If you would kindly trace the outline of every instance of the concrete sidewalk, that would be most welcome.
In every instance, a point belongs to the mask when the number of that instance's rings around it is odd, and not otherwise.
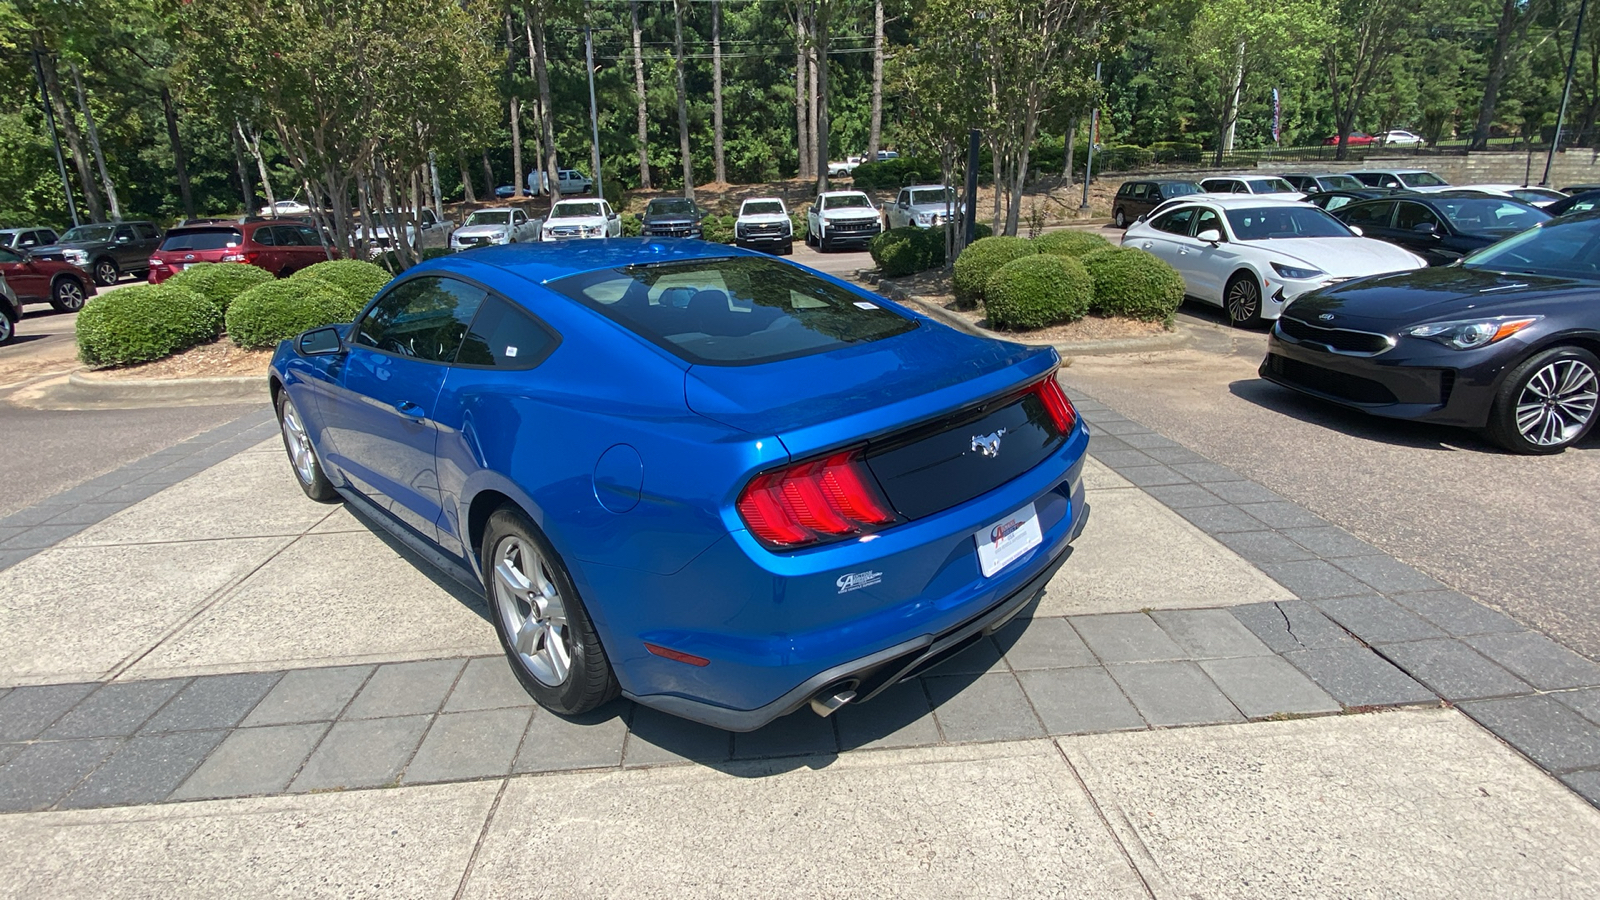
[[[804,711],[749,735],[729,735],[618,702],[578,722],[537,710],[507,671],[481,601],[341,508],[311,504],[294,488],[269,421],[243,420],[0,522],[0,668],[0,890],[2,896],[122,896],[296,893],[312,896],[678,895],[875,896],[1589,896],[1600,886],[1600,814],[1572,789],[1600,799],[1600,667],[1419,574],[1277,495],[1084,397],[1095,434],[1085,480],[1095,515],[1068,562],[1030,612],[995,637],[872,703],[824,721]]]

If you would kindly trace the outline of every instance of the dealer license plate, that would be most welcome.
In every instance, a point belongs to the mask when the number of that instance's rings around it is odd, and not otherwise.
[[[975,533],[980,569],[985,577],[992,576],[1042,542],[1042,534],[1034,504],[1030,503],[1025,507],[1002,519],[985,529]]]

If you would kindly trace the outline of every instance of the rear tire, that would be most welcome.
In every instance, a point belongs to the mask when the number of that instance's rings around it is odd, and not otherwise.
[[[86,302],[84,286],[70,275],[58,278],[52,287],[51,296],[51,306],[58,312],[69,313],[76,312],[82,309]]]
[[[115,285],[120,275],[120,271],[115,261],[109,258],[101,258],[94,263],[93,270],[93,276],[96,283],[102,286]]]
[[[1233,326],[1240,328],[1259,328],[1264,323],[1261,316],[1262,306],[1262,290],[1259,283],[1251,273],[1239,272],[1229,279],[1224,291],[1224,307]]]
[[[1559,453],[1583,439],[1596,421],[1597,387],[1600,383],[1600,362],[1593,353],[1577,347],[1558,346],[1532,356],[1508,373],[1494,397],[1485,433],[1492,442],[1513,453],[1529,455],[1545,455]]]
[[[486,582],[485,590],[497,632],[515,675],[538,704],[560,715],[571,716],[589,712],[620,694],[620,688],[592,623],[562,562],[544,536],[518,508],[504,505],[489,516],[480,550],[480,560]]]
[[[1116,227],[1126,229],[1128,226],[1127,218],[1124,211],[1119,207],[1114,214],[1114,219]]]

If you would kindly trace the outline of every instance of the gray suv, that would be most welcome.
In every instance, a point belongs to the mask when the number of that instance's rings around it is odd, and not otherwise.
[[[55,245],[33,248],[33,257],[68,262],[90,273],[98,285],[114,285],[122,273],[130,273],[143,278],[148,272],[150,256],[158,249],[162,238],[162,230],[148,220],[81,225],[67,231]]]
[[[17,250],[32,250],[37,247],[56,244],[59,239],[57,232],[50,228],[39,226],[27,228],[0,229],[0,247]]]

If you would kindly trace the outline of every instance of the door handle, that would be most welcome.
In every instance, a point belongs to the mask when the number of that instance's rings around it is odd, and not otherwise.
[[[411,419],[419,421],[423,418],[424,412],[420,406],[410,401],[403,400],[395,404],[395,409],[401,414]]]

